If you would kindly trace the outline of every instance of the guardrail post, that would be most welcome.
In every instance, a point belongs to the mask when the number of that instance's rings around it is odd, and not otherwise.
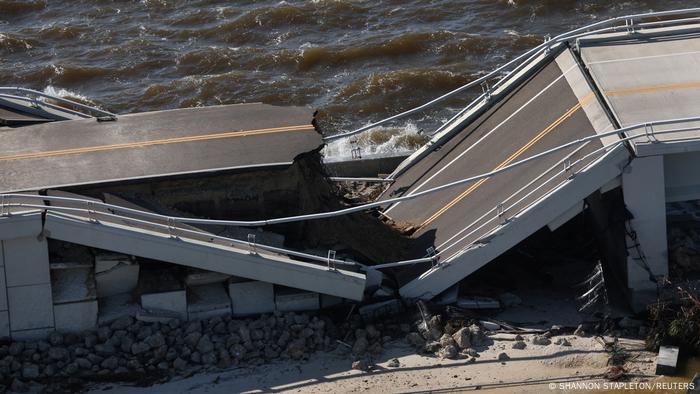
[[[0,216],[5,216],[5,203],[6,197],[5,195],[1,195],[0,198]],[[9,208],[8,211],[9,213]]]
[[[247,238],[249,247],[250,247],[250,254],[257,254],[256,245],[256,235],[254,234],[248,234]]]
[[[547,42],[551,41],[551,36],[550,34],[546,34],[544,37],[544,43],[549,43]],[[546,46],[544,51],[545,55],[550,53],[551,47],[552,46],[548,46],[550,45]]]
[[[491,89],[489,85],[488,81],[485,81],[481,83],[482,93],[484,93],[486,95],[485,99],[488,100],[492,99],[491,98]]]
[[[90,222],[97,223],[98,221],[95,216],[94,202],[87,199],[86,204],[86,208],[88,216],[88,219]]]
[[[431,259],[431,265],[433,268],[440,265],[437,258],[436,249],[432,246],[426,249],[426,253]]]
[[[506,216],[506,210],[504,207],[504,203],[499,203],[497,206],[497,216],[501,225],[506,224],[508,220]]]
[[[564,163],[564,172],[566,176],[566,179],[572,179],[576,175],[573,171],[573,167],[572,163],[571,158],[567,158]]]
[[[645,135],[650,143],[654,143],[659,142],[657,138],[655,137],[655,133],[653,128],[653,124],[649,123],[645,123],[644,125],[644,129]]]
[[[358,141],[356,139],[352,139],[350,142],[351,146],[352,146],[351,151],[351,158],[354,159],[361,159],[362,155],[361,154],[361,149],[358,145]]]
[[[329,271],[337,271],[336,265],[335,263],[336,255],[336,251],[334,250],[328,250],[327,260],[328,268]]]
[[[174,232],[175,228],[174,223],[174,219],[170,217],[168,217],[167,222],[168,234],[171,239],[176,239],[178,238],[177,235],[176,236]]]
[[[634,21],[633,19],[626,19],[625,22],[625,27],[628,34],[631,34],[635,32],[635,28]]]

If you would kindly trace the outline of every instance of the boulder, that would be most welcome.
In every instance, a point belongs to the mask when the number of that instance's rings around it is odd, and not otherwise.
[[[526,348],[526,343],[523,341],[517,341],[513,343],[512,348],[515,349],[522,350]]]
[[[113,330],[124,330],[126,329],[134,323],[134,319],[130,316],[123,316],[112,322],[113,323],[109,326]]]
[[[361,371],[366,371],[370,368],[365,360],[357,360],[352,363],[352,369],[358,370]]]
[[[33,364],[26,364],[22,369],[22,377],[26,379],[37,379],[40,375],[39,368],[37,365]]]
[[[444,358],[450,359],[457,358],[457,357],[459,353],[455,345],[448,345],[439,350],[438,355],[439,357]]]
[[[471,333],[469,329],[465,327],[460,329],[454,333],[452,337],[455,342],[460,349],[466,349],[471,347]]]

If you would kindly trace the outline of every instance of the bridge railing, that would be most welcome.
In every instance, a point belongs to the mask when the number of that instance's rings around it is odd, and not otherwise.
[[[700,124],[655,131],[655,126],[680,125],[692,122],[700,122],[700,116],[641,123],[619,129],[574,140],[512,163],[497,170],[443,184],[411,195],[393,198],[355,206],[333,211],[251,221],[205,219],[169,216],[87,199],[17,193],[0,194],[0,217],[15,215],[11,208],[28,208],[48,212],[71,213],[78,214],[99,223],[99,216],[114,220],[118,220],[136,225],[154,226],[174,237],[178,234],[185,234],[191,237],[207,238],[245,247],[252,247],[267,251],[299,257],[331,265],[362,265],[353,261],[331,258],[331,253],[326,257],[256,243],[252,245],[250,240],[241,240],[219,236],[200,230],[174,226],[178,224],[239,226],[244,227],[260,227],[268,225],[331,218],[385,206],[399,202],[421,198],[445,190],[473,183],[480,180],[496,176],[566,149],[582,146],[602,137],[618,135],[620,139],[595,150],[574,161],[570,160],[571,154],[564,158],[566,164],[547,181],[508,205],[505,204],[527,189],[527,185],[516,192],[477,220],[468,225],[465,229],[474,228],[471,232],[465,235],[431,255],[423,258],[393,262],[381,262],[373,268],[383,268],[429,262],[437,263],[439,258],[456,245],[497,220],[502,220],[504,214],[510,212],[509,216],[514,217],[536,201],[521,207],[516,213],[515,208],[554,179],[565,174],[576,176],[575,167],[580,165],[579,171],[583,170],[596,159],[629,141],[646,138],[649,142],[658,143],[658,136],[662,135],[700,130]],[[47,201],[72,206],[61,206],[41,205]],[[622,134],[634,130],[643,130],[639,134],[628,136]],[[542,177],[558,167],[556,165],[538,176]],[[481,220],[489,214],[493,216],[487,221],[478,225]],[[567,178],[552,188],[566,182]],[[29,203],[25,201],[37,201],[42,203]],[[453,254],[442,261],[449,261]],[[504,223],[497,223],[496,228]],[[134,216],[143,218],[137,220]]]
[[[568,41],[588,36],[606,33],[625,31],[632,33],[638,28],[648,28],[695,23],[700,22],[700,16],[676,19],[668,19],[646,22],[640,22],[652,18],[662,18],[689,15],[700,14],[700,8],[691,8],[687,9],[644,13],[616,17],[594,23],[560,34],[525,52],[481,77],[455,89],[419,106],[366,125],[354,130],[324,137],[324,141],[330,141],[355,135],[393,121],[398,120],[423,111],[459,94],[476,87],[482,87],[482,92],[465,107],[435,130],[432,134],[438,134],[470,110],[476,107],[486,99],[488,99],[495,90],[510,81],[511,77],[531,64],[541,55]]]
[[[64,112],[84,118],[93,117],[107,117],[112,118],[117,116],[108,111],[92,106],[51,94],[31,89],[16,87],[0,87],[0,98],[5,98],[29,102],[31,105],[39,107],[44,106],[55,110]],[[66,106],[54,104],[43,99],[53,100]]]

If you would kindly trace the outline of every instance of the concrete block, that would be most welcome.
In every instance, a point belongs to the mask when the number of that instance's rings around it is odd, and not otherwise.
[[[53,306],[51,288],[49,283],[36,285],[13,287],[8,288],[9,315],[14,338],[14,331],[26,330],[30,330],[42,328],[53,328],[54,324]]]
[[[222,283],[214,283],[205,285],[189,287],[187,299],[188,303],[188,316],[189,320],[198,320],[210,318],[216,316],[231,315],[231,301]]]
[[[308,292],[279,286],[275,288],[275,304],[276,310],[283,312],[294,311],[307,311],[320,309],[319,293]]]
[[[20,330],[16,330],[11,332],[11,336],[13,340],[18,341],[34,341],[43,339],[47,338],[50,333],[55,331],[54,328],[38,328],[40,329]]]
[[[8,311],[0,311],[0,338],[5,337],[10,337],[9,315]]]
[[[661,346],[656,360],[656,368],[655,375],[674,375],[676,371],[678,362],[679,352],[679,348],[674,346]]]
[[[97,297],[107,297],[122,293],[130,293],[136,288],[139,276],[139,264],[133,261],[126,255],[113,254],[97,255],[95,261],[95,278],[97,286]]]
[[[74,302],[90,301],[96,299],[95,279],[92,266],[78,265],[66,265],[62,264],[59,268],[53,265],[51,271],[51,285],[53,301],[54,304],[60,304]]]
[[[175,314],[182,320],[187,320],[187,299],[186,292],[184,289],[178,290],[162,292],[142,294],[141,297],[141,307],[146,310],[156,312],[162,311],[167,312],[171,312]]]
[[[93,330],[97,328],[98,314],[98,301],[95,299],[90,301],[77,302],[58,304],[54,305],[55,329],[60,332],[68,332],[79,333],[88,330]]]
[[[98,299],[98,324],[100,325],[107,324],[123,316],[136,316],[141,307],[138,302],[133,302],[131,294],[123,293],[117,295]]]
[[[48,249],[46,240],[39,240],[35,237],[26,237],[3,241],[5,264],[6,281],[8,287],[31,285],[50,282]]]
[[[228,286],[230,299],[232,304],[232,313],[237,316],[267,313],[273,312],[275,308],[274,286],[270,283],[257,281],[240,282],[236,281],[230,281]]]

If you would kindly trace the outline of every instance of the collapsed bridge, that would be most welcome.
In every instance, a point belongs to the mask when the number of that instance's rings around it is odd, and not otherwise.
[[[63,327],[65,308],[56,306],[54,271],[66,268],[50,262],[48,242],[59,241],[225,275],[228,294],[217,302],[235,313],[264,313],[293,304],[329,305],[346,299],[360,301],[380,285],[384,272],[397,278],[400,296],[407,299],[432,299],[542,228],[555,229],[586,209],[595,209],[599,196],[621,189],[636,239],[623,239],[611,248],[629,250],[629,243],[637,242],[634,252],[607,251],[608,263],[627,287],[631,305],[641,307],[655,290],[654,279],[667,275],[666,203],[700,199],[700,180],[693,168],[698,160],[700,83],[696,76],[700,26],[696,22],[700,9],[625,16],[580,28],[551,39],[483,77],[425,105],[357,130],[323,138],[315,129],[309,110],[252,104],[178,110],[118,116],[92,108],[66,109],[18,94],[0,94],[5,127],[0,130],[1,199],[0,235],[3,245],[0,300],[0,334],[23,337]],[[324,140],[347,137],[418,112],[471,88],[482,88],[482,94],[437,130],[426,145],[402,162],[386,179],[376,180],[386,186],[374,202],[349,208],[336,203],[297,210],[270,208],[301,203],[293,197],[305,187],[256,190],[228,182],[226,176],[239,176],[250,184],[261,181],[260,171],[282,184],[302,153],[318,150]],[[407,239],[386,226],[382,240],[391,240],[402,252],[383,259],[369,250],[340,257],[332,250],[301,251],[287,245],[270,227],[315,222],[332,223],[362,212],[362,224],[375,219],[366,212],[374,207],[384,220],[408,231]],[[176,297],[149,304],[158,292],[141,295],[141,306],[154,314],[174,312],[182,317],[202,315],[188,300],[196,286],[176,286]],[[357,252],[374,246],[350,230],[324,245]],[[176,196],[184,182],[189,182],[188,194],[202,187],[216,189],[212,203]],[[78,301],[88,308],[97,308],[95,293]],[[193,207],[215,219],[196,217],[187,210]],[[200,285],[222,285],[220,278]],[[92,325],[96,312],[82,326]],[[253,311],[246,304],[263,305]],[[300,228],[287,227],[287,235]],[[317,200],[330,200],[326,193]]]

